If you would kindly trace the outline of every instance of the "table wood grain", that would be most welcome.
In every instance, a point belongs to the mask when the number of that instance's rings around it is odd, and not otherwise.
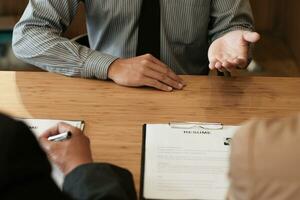
[[[66,77],[45,72],[0,72],[0,111],[18,117],[23,117],[84,120],[86,124],[85,133],[90,137],[93,155],[96,162],[109,162],[127,168],[133,173],[137,190],[139,189],[140,166],[142,131],[142,124],[147,123],[167,123],[171,121],[190,121],[221,122],[229,125],[239,124],[248,119],[255,117],[266,118],[291,115],[300,111],[300,78],[245,77],[227,77],[189,76],[181,76],[187,84],[183,91],[163,92],[148,88],[130,88],[119,86],[109,81],[100,81]]]

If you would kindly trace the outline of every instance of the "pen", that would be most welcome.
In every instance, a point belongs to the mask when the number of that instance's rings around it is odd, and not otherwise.
[[[70,138],[72,134],[70,131],[68,131],[54,136],[50,136],[48,139],[48,141],[55,141],[53,142],[62,141]]]

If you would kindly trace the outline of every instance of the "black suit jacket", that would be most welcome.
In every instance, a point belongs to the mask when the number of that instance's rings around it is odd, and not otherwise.
[[[109,164],[99,163],[82,165],[76,168],[66,176],[63,188],[63,192],[57,187],[51,177],[51,168],[46,155],[40,147],[34,136],[26,125],[21,122],[16,121],[0,114],[0,200],[7,200],[29,199],[34,200],[58,200],[62,199],[67,200],[72,199],[89,200],[87,199],[98,200],[133,200],[137,199],[132,177],[131,173],[124,169]]]

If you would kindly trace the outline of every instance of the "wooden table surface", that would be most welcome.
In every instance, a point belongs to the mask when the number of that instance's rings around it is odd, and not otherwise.
[[[150,88],[128,88],[117,85],[109,81],[100,81],[66,77],[44,72],[0,72],[0,111],[19,117],[23,117],[84,120],[86,124],[85,132],[91,139],[92,150],[95,161],[108,162],[130,169],[134,175],[137,191],[139,187],[142,126],[145,123],[167,123],[171,121],[190,121],[221,122],[225,124],[238,124],[250,118],[255,117],[269,118],[275,116],[286,116],[300,111],[300,78],[241,77],[232,77],[182,76],[187,83],[186,89],[179,91],[175,91],[170,93],[158,91]]]

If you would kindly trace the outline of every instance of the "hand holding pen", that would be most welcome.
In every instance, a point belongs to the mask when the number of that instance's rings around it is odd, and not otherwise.
[[[89,139],[83,134],[81,130],[65,123],[59,123],[59,124],[51,128],[43,133],[39,138],[40,143],[44,150],[47,154],[49,159],[55,163],[62,171],[65,175],[80,165],[89,163],[93,163],[91,152]]]
[[[67,132],[60,133],[60,134],[48,137],[48,141],[55,141],[53,142],[63,141],[67,139],[71,138],[72,134],[71,131],[67,131]]]

